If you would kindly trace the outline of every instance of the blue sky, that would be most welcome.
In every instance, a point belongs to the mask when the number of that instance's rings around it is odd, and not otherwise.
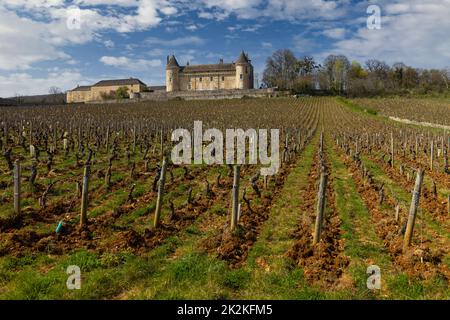
[[[255,67],[257,75],[261,76],[266,58],[277,49],[290,48],[297,56],[312,55],[320,62],[329,54],[343,54],[362,63],[369,58],[376,58],[391,63],[402,61],[411,66],[442,68],[450,65],[450,0],[380,0],[366,1],[342,0],[113,0],[0,0],[0,96],[4,97],[19,94],[46,94],[52,85],[67,91],[78,84],[90,84],[102,79],[137,77],[149,85],[163,85],[166,55],[174,53],[181,64],[214,63],[223,58],[227,63],[235,60],[242,49],[249,53]],[[367,28],[367,8],[371,5],[378,5],[381,10],[381,30],[371,30]]]

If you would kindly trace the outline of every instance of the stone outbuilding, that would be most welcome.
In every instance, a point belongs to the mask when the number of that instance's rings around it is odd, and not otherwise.
[[[98,82],[92,86],[79,86],[76,88],[67,92],[67,103],[78,103],[94,101],[100,101],[109,96],[114,96],[115,93],[119,88],[123,87],[127,88],[127,91],[130,97],[132,97],[142,92],[147,91],[147,87],[145,83],[135,78],[128,78],[130,79],[104,80]]]

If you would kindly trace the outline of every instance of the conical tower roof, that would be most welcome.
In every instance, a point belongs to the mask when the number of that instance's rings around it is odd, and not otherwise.
[[[167,68],[174,68],[172,67],[178,68],[180,67],[174,55],[171,55],[169,59],[168,60],[167,64]]]
[[[245,64],[249,63],[249,61],[246,54],[245,54],[243,50],[242,51],[237,61],[236,60],[236,64]]]

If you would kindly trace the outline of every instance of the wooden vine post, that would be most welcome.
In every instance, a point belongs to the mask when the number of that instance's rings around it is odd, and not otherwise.
[[[239,195],[240,173],[240,166],[235,164],[234,169],[234,174],[232,192],[232,205],[231,226],[231,231],[234,231],[238,223],[239,205]]]
[[[14,164],[14,213],[16,216],[20,215],[21,211],[21,170],[20,161],[16,160]]]
[[[395,221],[398,222],[399,220],[400,209],[400,205],[401,204],[397,203],[395,209]]]
[[[444,146],[444,173],[449,173],[449,166],[448,153],[446,148]]]
[[[324,140],[324,135],[322,130],[320,137],[320,154],[323,154]]]
[[[432,138],[431,142],[431,146],[430,159],[430,170],[433,171],[434,157],[434,141]]]
[[[407,224],[404,238],[403,247],[403,251],[405,252],[411,243],[416,216],[420,198],[424,176],[424,171],[420,168],[417,173],[414,191],[413,192],[412,197]]]
[[[447,209],[449,215],[450,213],[450,194],[448,195],[447,204]]]
[[[136,129],[136,125],[134,125],[133,130],[133,155],[136,154],[136,146],[137,142]]]
[[[87,164],[84,169],[83,180],[82,188],[81,205],[81,210],[80,227],[82,228],[86,226],[88,221],[87,214],[89,190],[90,167],[90,166],[91,165]]]
[[[110,161],[110,163],[107,170],[105,177],[105,182],[107,192],[108,191],[110,191],[111,186],[112,170],[112,164]]]
[[[415,157],[418,157],[418,149],[419,151],[418,146],[419,148],[418,137],[416,133],[415,140]]]
[[[394,168],[394,141],[393,134],[391,131],[391,167]]]
[[[110,152],[109,151],[109,142],[110,130],[110,126],[108,125],[106,133],[105,143],[106,153]]]
[[[268,176],[266,175],[263,176],[263,181],[264,189],[267,189],[268,187]]]
[[[318,195],[318,200],[317,204],[316,217],[315,228],[313,240],[313,245],[317,244],[320,240],[321,233],[322,229],[323,219],[325,207],[327,178],[327,177],[326,173],[322,172],[320,178],[320,183]]]
[[[58,143],[57,136],[57,126],[56,124],[53,130],[53,151],[54,153],[57,149],[57,141]]]
[[[167,158],[164,158],[163,160],[160,177],[158,184],[158,193],[156,207],[154,219],[154,226],[156,229],[159,225],[160,221],[161,211],[164,193],[164,186],[166,177],[167,165]]]
[[[160,152],[162,157],[164,157],[164,144],[163,129],[161,129],[160,132]]]

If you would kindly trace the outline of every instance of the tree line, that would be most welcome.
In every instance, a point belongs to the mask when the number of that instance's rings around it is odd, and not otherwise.
[[[368,96],[398,94],[411,94],[448,93],[450,82],[450,68],[444,69],[422,69],[412,67],[400,62],[389,65],[385,62],[375,59],[368,60],[362,65],[357,61],[351,61],[345,55],[329,55],[320,65],[311,55],[297,58],[291,50],[283,49],[275,52],[267,59],[262,81],[264,87],[276,87],[281,90],[288,90],[295,93],[315,94],[319,93],[326,94],[354,96]]]

